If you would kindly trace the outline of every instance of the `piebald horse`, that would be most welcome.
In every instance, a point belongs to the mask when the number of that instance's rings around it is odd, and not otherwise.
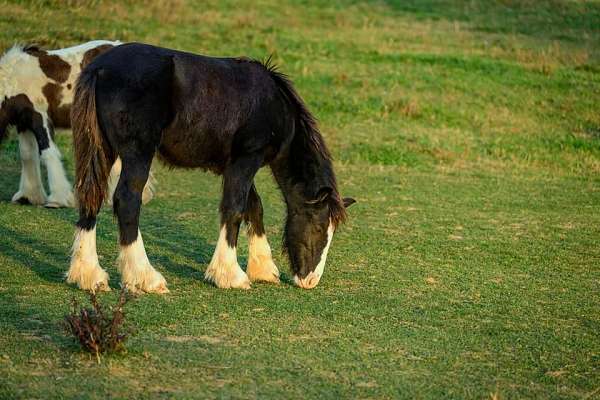
[[[96,57],[109,49],[122,44],[118,41],[95,40],[77,46],[55,50],[47,50],[34,46],[14,46],[0,57],[0,142],[5,138],[9,125],[17,128],[22,169],[19,189],[12,198],[12,202],[34,204],[49,207],[74,207],[72,187],[67,178],[61,160],[61,154],[54,142],[54,127],[70,128],[70,112],[75,83],[80,71]],[[40,169],[40,156],[47,169],[50,195],[46,194],[42,181]],[[121,164],[117,161],[114,166],[110,182],[116,184]],[[149,186],[144,193],[146,202],[152,197],[153,188]]]
[[[205,272],[205,278],[220,288],[250,288],[250,281],[279,282],[279,271],[272,259],[263,224],[263,208],[253,181],[258,168],[269,166],[288,206],[283,244],[289,257],[295,283],[302,288],[313,288],[320,282],[334,231],[346,218],[346,209],[354,200],[340,198],[330,155],[313,117],[287,77],[270,64],[243,58],[213,58],[143,44],[131,43],[114,48],[95,59],[82,73],[77,83],[72,115],[76,169],[76,190],[79,201],[79,217],[67,281],[87,290],[108,289],[108,275],[99,265],[96,249],[96,217],[105,197],[109,167],[118,156],[122,161],[122,172],[113,197],[113,208],[118,220],[120,235],[120,252],[118,263],[124,285],[135,291],[163,293],[168,291],[165,279],[149,262],[139,228],[141,195],[155,152],[167,165],[189,168],[201,168],[222,175],[223,189],[220,207],[221,221],[220,233],[213,257]],[[246,273],[238,265],[236,249],[241,222],[248,224],[249,255]]]

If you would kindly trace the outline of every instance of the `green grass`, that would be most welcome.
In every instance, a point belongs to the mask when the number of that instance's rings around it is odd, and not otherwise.
[[[142,210],[141,226],[151,262],[168,278],[170,295],[144,295],[129,306],[129,318],[139,331],[129,342],[127,354],[106,356],[98,366],[94,358],[81,352],[59,326],[73,295],[82,300],[85,294],[64,283],[76,212],[12,205],[9,200],[18,187],[19,167],[15,137],[3,144],[0,158],[0,398],[600,398],[600,12],[600,2],[575,0],[515,0],[301,1],[182,1],[126,2],[33,0],[17,2],[0,1],[0,48],[16,42],[35,42],[55,48],[100,38],[143,41],[211,55],[247,55],[263,59],[270,53],[292,79],[318,118],[335,158],[342,194],[357,198],[348,223],[336,234],[322,283],[312,292],[291,287],[288,264],[281,252],[280,238],[285,209],[268,171],[261,171],[256,182],[265,204],[265,221],[277,263],[285,275],[281,286],[258,284],[249,291],[219,290],[201,280],[218,235],[219,178],[204,173],[158,168],[158,197]],[[98,241],[101,264],[110,272],[112,287],[118,287],[116,225],[108,209],[99,218]],[[69,134],[58,136],[70,174],[73,168]],[[239,261],[246,266],[246,237],[241,239]]]

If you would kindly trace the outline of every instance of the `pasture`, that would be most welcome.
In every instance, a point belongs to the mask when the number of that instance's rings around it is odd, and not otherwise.
[[[138,41],[204,54],[266,58],[269,54],[294,83],[313,112],[333,154],[341,193],[359,202],[348,210],[350,220],[335,235],[322,282],[312,291],[294,287],[280,241],[285,214],[284,204],[267,168],[258,173],[257,184],[265,209],[265,225],[282,278],[281,285],[256,284],[248,291],[218,289],[202,280],[217,240],[220,179],[203,171],[156,169],[157,195],[142,211],[140,224],[149,258],[169,282],[169,295],[143,295],[128,305],[127,315],[138,331],[127,344],[127,353],[103,357],[100,364],[76,345],[59,326],[73,296],[85,300],[85,294],[64,282],[77,214],[73,209],[52,210],[9,203],[18,186],[20,165],[15,134],[0,147],[0,398],[600,398],[600,2],[593,0],[513,0],[271,1],[106,1],[0,1],[0,49],[6,49],[15,42],[34,42],[52,49],[96,39]],[[117,226],[108,207],[98,217],[98,253],[116,289]],[[74,168],[69,131],[56,136],[71,182]],[[239,262],[245,268],[247,252],[245,235],[240,235]],[[114,302],[116,290],[101,297]]]

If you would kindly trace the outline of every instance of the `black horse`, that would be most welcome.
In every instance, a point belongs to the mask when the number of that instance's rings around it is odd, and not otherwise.
[[[253,182],[256,173],[263,165],[269,165],[286,201],[288,213],[283,244],[289,256],[296,284],[304,288],[314,288],[321,278],[329,246],[336,227],[346,219],[345,208],[355,200],[340,198],[330,155],[314,119],[286,76],[277,71],[274,65],[243,58],[213,58],[141,44],[133,43],[117,47],[96,58],[82,73],[77,83],[72,115],[76,168],[76,191],[78,196],[80,217],[67,279],[88,290],[108,289],[107,273],[98,265],[95,236],[96,216],[105,197],[110,166],[118,156],[122,161],[122,173],[113,197],[113,207],[119,223],[121,249],[118,262],[124,284],[137,291],[168,292],[163,276],[149,264],[138,227],[142,192],[155,153],[168,165],[209,170],[223,176],[220,236],[212,259],[204,277],[220,288],[250,288],[250,281],[279,281],[279,272],[272,259],[263,224],[261,201]],[[246,274],[237,263],[236,248],[241,221],[247,222],[249,238],[249,259]]]

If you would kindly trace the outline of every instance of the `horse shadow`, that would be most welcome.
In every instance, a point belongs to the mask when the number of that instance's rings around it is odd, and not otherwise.
[[[20,164],[18,152],[17,142],[13,135],[10,135],[8,139],[0,143],[0,201],[11,201],[12,197],[19,189],[20,171]]]
[[[64,282],[64,266],[68,258],[66,256],[64,249],[59,249],[8,227],[4,226],[0,226],[0,235],[3,239],[0,243],[0,250],[5,258],[11,260],[16,264],[25,265],[38,276],[48,282],[53,283],[60,283]]]
[[[156,199],[149,204],[145,206],[146,212],[140,227],[149,259],[153,265],[163,267],[169,272],[182,279],[193,279],[203,281],[204,272],[211,259],[215,246],[207,241],[204,237],[188,230],[186,224],[178,223],[172,216],[161,211],[162,205],[153,203],[161,201]],[[118,225],[116,219],[109,207],[105,207],[98,216],[98,254],[106,253],[106,248],[102,242],[106,242],[105,231],[112,231],[111,235],[118,237]],[[62,221],[71,225],[77,220],[76,211],[71,216],[70,213],[58,212],[54,215]],[[118,286],[119,282],[113,279],[113,274],[111,274],[110,284]],[[116,250],[119,245],[114,244],[112,250]],[[241,256],[238,261],[242,262],[244,260]],[[53,213],[56,210],[48,210]]]

